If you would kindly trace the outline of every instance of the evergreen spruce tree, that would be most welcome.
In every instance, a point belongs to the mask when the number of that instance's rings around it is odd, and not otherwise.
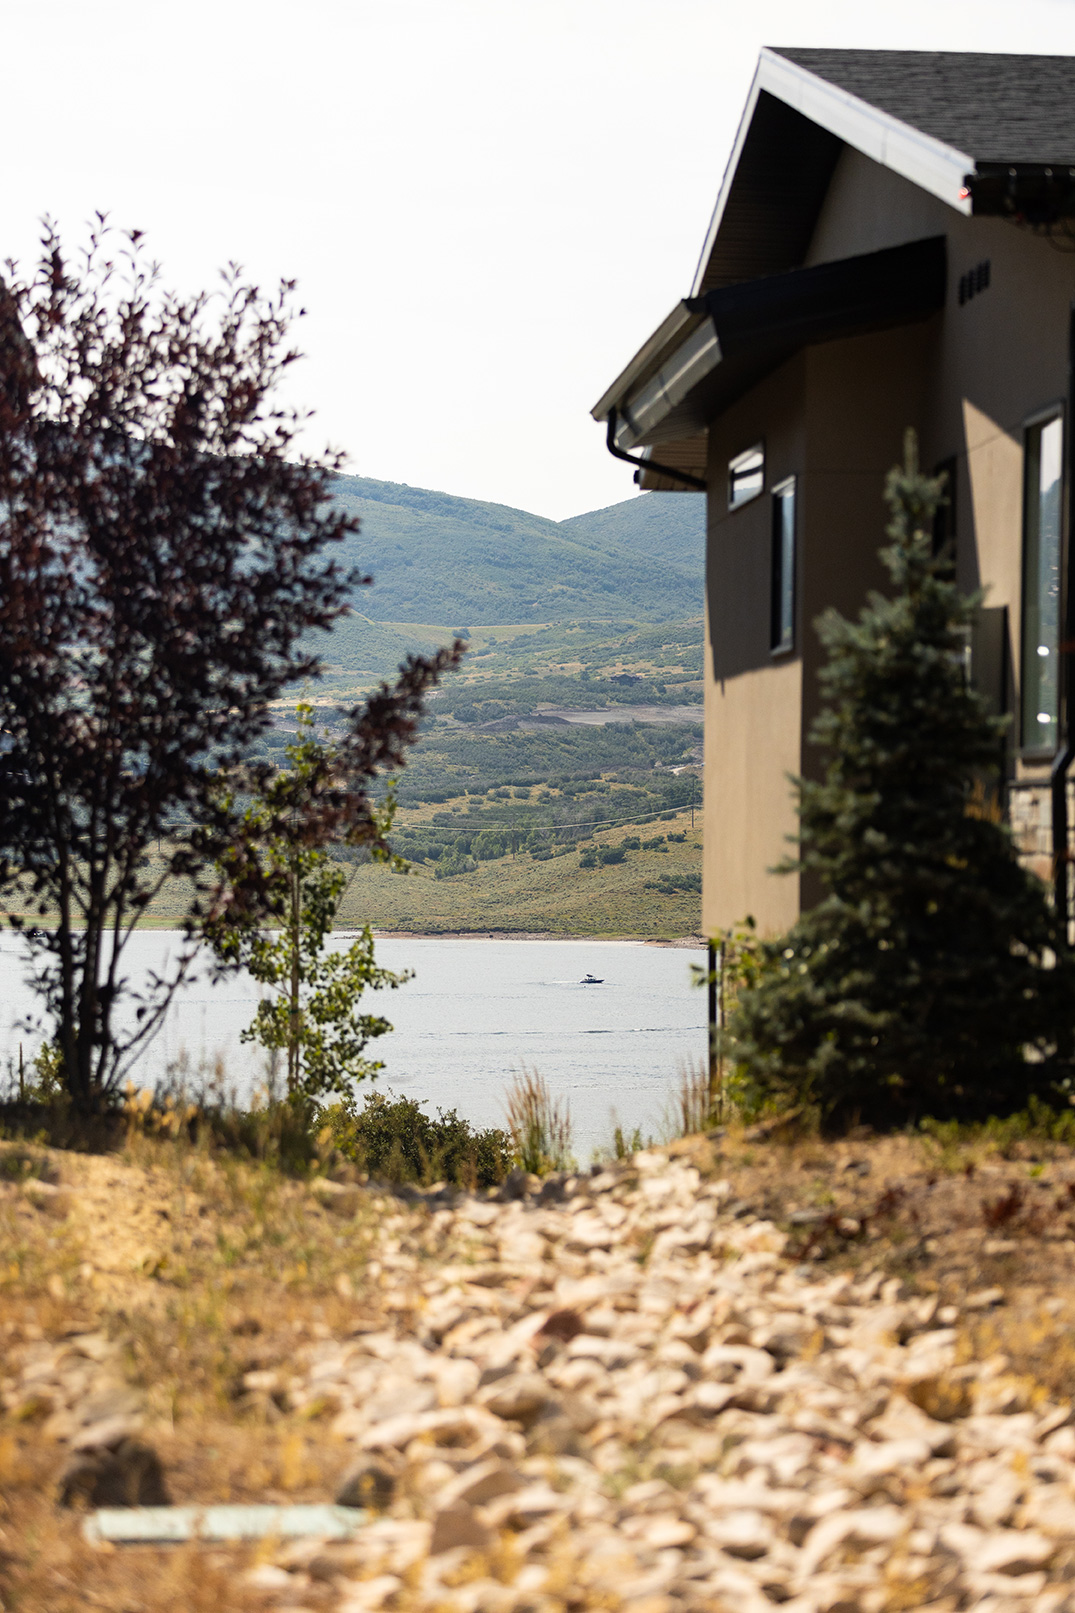
[[[965,646],[980,597],[961,598],[945,559],[933,556],[932,523],[944,483],[919,474],[914,436],[908,432],[906,463],[887,477],[891,544],[880,552],[895,585],[890,599],[874,593],[854,624],[830,610],[817,625],[830,659],[822,674],[823,708],[810,737],[829,753],[822,781],[797,779],[800,857],[782,868],[820,875],[826,894],[780,941],[762,943],[761,977],[739,1000],[730,1028],[743,1099],[755,1108],[771,1101],[810,1102],[831,1122],[853,1118],[885,1126],[929,1115],[970,1118],[1022,1108],[1032,1093],[1051,1096],[1068,1068],[1068,1040],[1075,1017],[1075,968],[1041,881],[1021,867],[995,801],[1005,722],[992,716],[965,676]]]

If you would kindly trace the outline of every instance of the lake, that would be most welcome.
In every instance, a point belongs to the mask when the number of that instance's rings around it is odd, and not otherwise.
[[[705,962],[702,950],[656,947],[634,942],[392,938],[377,941],[377,960],[394,971],[412,970],[415,977],[396,991],[370,994],[364,999],[372,1011],[383,1012],[395,1028],[370,1048],[385,1064],[378,1086],[457,1111],[476,1126],[502,1125],[506,1086],[525,1067],[541,1072],[554,1093],[570,1103],[577,1157],[585,1164],[593,1148],[608,1144],[615,1123],[657,1135],[680,1068],[705,1058],[705,993],[690,984],[690,964]],[[265,1054],[238,1039],[253,1015],[259,988],[245,974],[215,985],[202,975],[191,981],[175,999],[162,1031],[146,1051],[137,1073],[138,1085],[151,1087],[181,1060],[190,1071],[209,1070],[219,1058],[240,1098],[248,1098],[265,1080]],[[16,1059],[21,1038],[28,1056],[36,1041],[16,1026],[34,1008],[18,937],[0,934],[0,1060]],[[128,952],[131,978],[164,965],[180,941],[174,932],[137,932]],[[602,978],[600,986],[579,984],[586,972]]]

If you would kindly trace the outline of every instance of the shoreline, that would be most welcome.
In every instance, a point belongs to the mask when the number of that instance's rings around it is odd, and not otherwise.
[[[624,945],[630,944],[657,947],[704,950],[708,942],[702,934],[676,937],[651,937],[632,935],[565,934],[558,932],[534,931],[458,930],[433,932],[371,928],[374,940],[417,940],[421,941],[454,940],[541,942]],[[151,917],[134,925],[135,932],[183,933],[182,926],[172,919],[155,920]],[[361,926],[347,925],[333,929],[330,934],[340,936],[356,936],[361,933]],[[38,918],[37,927],[43,930],[56,929],[55,924]],[[16,935],[22,933],[11,925],[0,926],[1,932]],[[80,932],[85,926],[79,925],[72,927]]]
[[[499,942],[554,942],[587,945],[636,945],[683,949],[703,950],[707,946],[706,937],[697,935],[682,937],[652,937],[625,935],[585,935],[550,932],[496,931],[491,930],[426,932],[403,930],[383,930],[372,928],[373,940],[419,940],[423,941],[460,940]],[[344,928],[331,933],[344,935],[361,933],[358,928]]]

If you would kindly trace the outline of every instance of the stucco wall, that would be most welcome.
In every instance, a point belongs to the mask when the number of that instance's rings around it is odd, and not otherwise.
[[[707,568],[705,855],[703,877],[703,923],[708,932],[725,929],[752,914],[764,934],[781,933],[798,913],[798,878],[769,872],[788,854],[797,823],[787,776],[801,770],[801,623],[797,621],[794,651],[775,658],[770,652],[771,504],[767,494],[731,512],[727,507],[727,469],[730,458],[758,441],[765,441],[767,489],[787,476],[803,473],[804,361],[800,356],[761,384],[715,422],[710,432]]]
[[[706,843],[703,900],[704,924],[712,932],[753,913],[763,931],[778,932],[797,916],[800,881],[766,872],[784,853],[796,821],[784,774],[817,771],[821,758],[804,740],[818,705],[817,673],[822,657],[812,622],[830,604],[849,616],[858,612],[869,588],[888,584],[877,557],[886,517],[882,499],[883,474],[901,456],[903,428],[916,426],[925,469],[956,456],[958,577],[964,589],[986,588],[989,606],[1008,606],[1009,664],[1017,678],[1022,558],[1023,424],[1065,393],[1069,313],[1075,290],[1075,259],[1004,221],[967,218],[856,152],[847,149],[840,159],[808,253],[809,265],[943,233],[948,238],[949,288],[944,312],[918,325],[809,348],[710,423],[709,438],[709,532],[707,580]],[[727,512],[727,467],[730,457],[760,439],[767,445],[766,491],[787,474],[798,476],[798,580],[796,646],[790,657],[769,654],[770,499]],[[960,306],[959,276],[988,258],[990,287]]]
[[[787,774],[796,772],[800,733],[801,661],[796,658],[778,666],[742,672],[735,677],[710,684],[706,693],[705,728],[706,765],[703,888],[703,928],[709,936],[729,928],[751,915],[763,936],[780,934],[795,920],[799,902],[798,878],[769,872],[784,856],[795,853],[788,837],[794,835],[797,821]],[[711,766],[708,757],[720,756],[719,766]]]
[[[864,156],[846,147],[837,165],[806,261],[816,263],[879,249],[933,234],[945,234],[948,241],[948,288],[945,312],[933,323],[927,365],[925,406],[920,425],[923,463],[927,468],[957,456],[958,576],[966,590],[986,587],[988,605],[1009,607],[1010,665],[1018,677],[1022,549],[1022,446],[1025,421],[1063,399],[1066,389],[1069,312],[1075,291],[1075,256],[1056,250],[1049,242],[1003,220],[965,216]],[[990,264],[990,287],[960,306],[959,278],[985,260]]]

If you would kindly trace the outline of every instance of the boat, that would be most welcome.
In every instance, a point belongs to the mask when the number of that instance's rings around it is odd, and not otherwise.
[[[604,983],[602,978],[593,976],[592,973],[587,973],[580,982],[580,984],[599,984]]]

